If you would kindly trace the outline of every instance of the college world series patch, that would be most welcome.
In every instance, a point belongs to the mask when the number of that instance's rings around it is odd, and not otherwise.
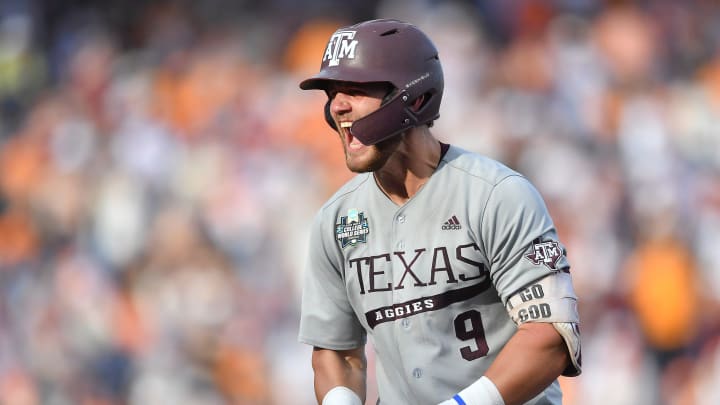
[[[335,228],[336,238],[341,244],[341,247],[344,248],[349,245],[355,245],[359,243],[366,243],[369,232],[369,228],[368,221],[363,212],[359,212],[358,210],[353,208],[348,210],[348,216],[344,216],[340,217],[340,222],[336,224]]]

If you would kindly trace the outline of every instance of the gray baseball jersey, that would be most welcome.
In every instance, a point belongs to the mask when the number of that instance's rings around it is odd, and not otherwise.
[[[511,295],[530,283],[569,265],[544,202],[534,187],[522,176],[494,160],[450,146],[433,175],[417,194],[402,206],[395,205],[378,187],[371,173],[359,174],[343,186],[321,209],[313,223],[308,261],[305,273],[299,341],[318,347],[341,350],[365,345],[367,334],[371,334],[376,355],[376,376],[381,404],[436,404],[452,396],[481,377],[517,328],[503,305]],[[559,386],[556,381],[529,404],[562,404]]]

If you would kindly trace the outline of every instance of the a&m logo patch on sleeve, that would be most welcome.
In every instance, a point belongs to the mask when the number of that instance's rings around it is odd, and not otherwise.
[[[531,248],[533,250],[524,256],[534,264],[537,265],[543,264],[552,270],[558,270],[557,266],[558,262],[564,253],[562,248],[558,242],[553,240],[543,241],[539,239],[535,239]]]
[[[340,222],[335,225],[336,239],[341,243],[341,247],[344,248],[349,245],[355,245],[359,243],[366,243],[369,232],[369,228],[368,221],[363,212],[359,212],[358,209],[353,208],[348,210],[348,216],[344,216],[340,217]]]

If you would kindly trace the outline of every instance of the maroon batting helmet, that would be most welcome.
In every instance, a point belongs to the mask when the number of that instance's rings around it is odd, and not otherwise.
[[[373,145],[413,127],[431,123],[438,118],[444,83],[443,74],[436,47],[428,37],[414,25],[396,20],[380,19],[363,22],[338,29],[330,38],[323,56],[320,72],[314,76],[301,82],[299,87],[304,90],[313,89],[327,90],[330,83],[337,81],[361,83],[389,82],[394,88],[389,97],[378,110],[354,122],[349,131],[364,144]],[[412,110],[413,103],[421,96],[425,96],[423,103],[417,111]],[[328,113],[329,100],[326,106],[326,120],[336,130],[334,122]]]

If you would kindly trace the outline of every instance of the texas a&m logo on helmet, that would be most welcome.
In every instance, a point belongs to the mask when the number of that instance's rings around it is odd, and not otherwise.
[[[340,62],[340,59],[346,58],[353,59],[355,58],[355,50],[359,41],[354,40],[357,31],[336,31],[331,37],[329,41],[323,57],[323,62],[328,61],[328,66],[338,66]]]

